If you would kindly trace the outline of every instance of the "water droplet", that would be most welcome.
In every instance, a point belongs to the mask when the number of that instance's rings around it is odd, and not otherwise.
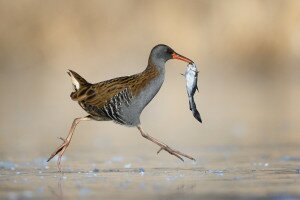
[[[140,175],[141,174],[143,176],[145,172],[144,168],[139,168],[138,170]]]
[[[269,165],[269,163],[265,163],[265,165],[263,166],[268,167]]]
[[[129,169],[127,168],[131,168],[131,163],[127,163],[129,164],[126,164],[125,163],[124,168]]]

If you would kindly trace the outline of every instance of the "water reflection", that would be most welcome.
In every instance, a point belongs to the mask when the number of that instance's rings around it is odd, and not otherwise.
[[[62,183],[64,179],[63,176],[63,175],[62,173],[58,179],[57,177],[57,187],[55,188],[51,187],[53,186],[48,186],[48,188],[53,197],[57,198],[58,199],[63,199],[63,190]]]

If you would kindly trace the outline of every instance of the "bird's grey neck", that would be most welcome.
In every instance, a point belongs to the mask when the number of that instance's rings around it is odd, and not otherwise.
[[[165,75],[165,69],[164,64],[166,63],[160,63],[154,64],[154,63],[149,61],[148,65],[144,72],[142,73],[151,74],[155,75],[150,79],[148,84],[145,87],[143,91],[139,94],[137,98],[141,100],[139,103],[141,105],[137,106],[140,108],[138,110],[141,112],[146,105],[150,102],[160,89],[162,84],[163,84]]]
[[[165,62],[167,62],[161,59],[154,59],[150,57],[148,61],[148,67],[146,68],[153,67],[154,67],[161,72],[164,72],[165,70]]]

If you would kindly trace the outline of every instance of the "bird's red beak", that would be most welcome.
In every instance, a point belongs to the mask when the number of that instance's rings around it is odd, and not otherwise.
[[[193,61],[181,55],[174,52],[172,55],[172,58],[175,59],[176,59],[184,61],[188,63],[192,63]]]

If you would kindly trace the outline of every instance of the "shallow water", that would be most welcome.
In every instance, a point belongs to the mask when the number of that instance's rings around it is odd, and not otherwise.
[[[47,163],[45,157],[34,158],[28,161],[26,159],[6,160],[0,161],[0,193],[1,199],[39,199],[43,198],[52,199],[121,199],[181,199],[185,198],[190,199],[300,199],[300,149],[297,145],[289,145],[280,146],[251,146],[247,147],[231,146],[211,146],[203,148],[195,148],[188,151],[193,152],[198,152],[197,161],[187,161],[183,163],[175,158],[168,156],[165,152],[157,156],[153,154],[140,157],[133,157],[118,155],[102,158],[95,154],[84,155],[80,154],[73,154],[71,150],[62,161],[63,173],[58,173],[54,161]]]

